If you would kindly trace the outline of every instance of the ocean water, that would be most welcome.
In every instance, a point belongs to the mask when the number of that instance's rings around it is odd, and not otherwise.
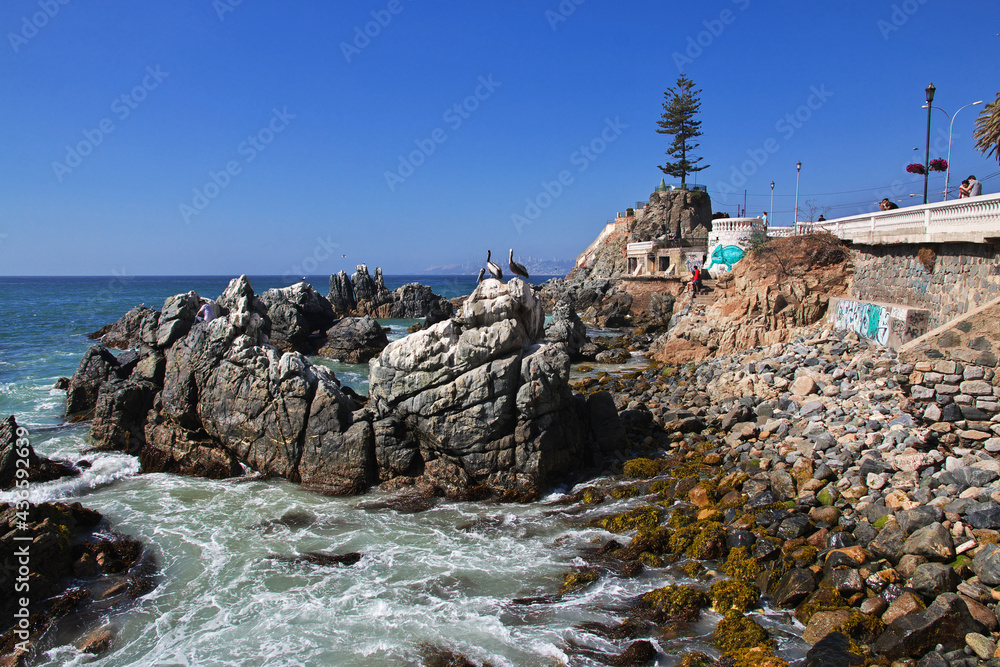
[[[163,278],[0,278],[0,415],[15,414],[38,452],[75,461],[85,457],[94,465],[77,478],[33,486],[32,500],[78,501],[105,514],[110,529],[140,538],[155,555],[159,571],[156,589],[127,608],[103,612],[59,626],[35,665],[334,665],[353,666],[418,665],[427,646],[443,647],[495,665],[598,665],[571,653],[573,644],[619,653],[629,642],[609,642],[576,628],[586,621],[617,625],[622,600],[679,579],[662,570],[648,569],[635,580],[604,577],[588,589],[545,605],[516,605],[513,598],[556,593],[564,573],[584,564],[579,550],[598,546],[613,536],[587,525],[592,517],[642,503],[641,499],[610,502],[577,514],[554,502],[571,489],[560,489],[541,502],[527,505],[442,502],[421,513],[405,513],[378,507],[379,491],[355,498],[326,498],[282,481],[217,481],[163,474],[141,475],[137,460],[124,454],[88,453],[88,426],[63,423],[64,392],[52,388],[58,377],[71,376],[90,342],[85,335],[141,303],[159,308],[167,296],[190,290],[217,297],[229,280],[216,277]],[[707,637],[719,616],[707,611],[702,621],[674,636],[657,638],[661,665],[673,665],[684,650],[708,648]],[[288,563],[273,557],[312,552],[362,552],[362,559],[351,567]],[[100,657],[82,653],[73,645],[92,628],[107,624],[115,635],[111,649]],[[441,295],[452,297],[472,291],[474,278],[419,277]],[[344,383],[364,390],[365,368],[333,365]],[[798,642],[785,632],[781,614],[773,614],[773,624],[791,656],[801,655]],[[256,291],[288,284],[279,277],[250,278]],[[397,338],[411,322],[387,322]],[[387,277],[390,289],[416,278]],[[309,280],[325,294],[326,277]]]

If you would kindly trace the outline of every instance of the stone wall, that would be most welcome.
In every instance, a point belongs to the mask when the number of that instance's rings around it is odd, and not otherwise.
[[[923,405],[924,418],[930,421],[984,421],[1000,413],[1000,374],[996,373],[1000,352],[1000,298],[996,300],[962,318],[937,329],[903,346],[900,350],[900,360],[904,365],[903,371],[909,374],[909,390],[911,399]],[[1000,436],[1000,423],[994,433]]]
[[[855,273],[852,294],[858,300],[898,304],[930,310],[930,328],[938,327],[1000,296],[1000,247],[995,245],[966,243],[928,244],[927,245],[905,244],[878,246],[855,246]],[[927,269],[919,255],[921,250],[932,270]]]
[[[897,349],[906,343],[927,333],[929,314],[927,310],[909,307],[859,301],[830,296],[826,320],[836,329],[846,329],[854,332],[863,338],[874,341],[881,345]]]

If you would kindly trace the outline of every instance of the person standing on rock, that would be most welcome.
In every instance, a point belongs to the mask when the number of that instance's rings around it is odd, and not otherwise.
[[[196,316],[195,321],[196,323],[201,322],[210,322],[217,317],[216,312],[210,300],[203,298],[201,300],[202,304]]]
[[[691,283],[693,295],[697,296],[699,292],[701,273],[700,267],[697,264],[692,271],[692,276]]]

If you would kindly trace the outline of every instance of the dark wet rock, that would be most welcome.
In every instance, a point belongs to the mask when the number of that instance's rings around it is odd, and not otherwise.
[[[358,364],[367,362],[381,352],[389,343],[386,333],[374,318],[366,316],[358,318],[348,317],[340,320],[325,332],[325,341],[318,351],[319,355],[339,360],[345,363]]]
[[[30,433],[19,427],[13,414],[0,422],[0,489],[9,490],[19,483],[40,483],[68,476],[80,475],[80,470],[68,462],[53,460],[37,455],[30,443]],[[18,470],[23,470],[22,477],[18,477]],[[26,461],[27,465],[22,464],[18,461]]]
[[[148,413],[152,409],[160,388],[157,384],[147,380],[126,380],[114,379],[103,384],[100,389],[94,411],[91,435],[95,448],[125,452],[137,456],[146,444],[145,424]]]
[[[1000,547],[992,543],[987,543],[978,551],[971,564],[971,568],[978,577],[982,583],[988,586],[996,586],[1000,585]]]
[[[780,607],[794,607],[816,588],[816,583],[812,572],[803,568],[793,568],[784,574],[777,584],[772,596],[776,605]]]
[[[897,512],[895,516],[900,527],[907,536],[921,528],[925,527],[934,523],[943,521],[944,517],[944,513],[941,508],[935,505],[923,505],[913,509]]]
[[[283,562],[292,563],[306,563],[324,566],[338,565],[351,566],[359,562],[363,556],[359,553],[355,552],[351,552],[342,554],[331,554],[318,551],[291,556],[279,555],[271,554],[269,558]]]
[[[912,589],[929,599],[935,599],[938,595],[948,592],[954,592],[960,580],[953,568],[942,563],[924,563],[916,568],[909,584]]]
[[[982,632],[983,626],[972,617],[966,604],[961,597],[953,593],[946,593],[941,595],[925,610],[905,615],[893,621],[889,627],[873,644],[873,649],[880,655],[892,660],[914,655],[922,655],[941,643],[946,650],[963,647],[965,635],[970,632]]]
[[[330,280],[330,291],[327,298],[336,314],[341,315],[347,315],[354,312],[356,306],[356,302],[353,285],[349,277],[345,271],[341,270],[338,274],[331,275]]]
[[[401,286],[391,293],[391,306],[386,314],[379,316],[400,319],[425,318],[424,326],[429,326],[445,320],[452,316],[453,308],[451,304],[446,298],[434,294],[430,287],[414,282]]]
[[[885,558],[893,563],[897,563],[904,553],[904,543],[907,539],[903,532],[895,522],[889,521],[873,540],[867,544],[867,549],[874,555],[879,558]],[[922,538],[919,544],[923,544]]]
[[[99,391],[102,384],[115,376],[119,368],[119,364],[115,356],[103,346],[96,345],[88,349],[81,361],[69,384],[66,400],[66,414],[70,416],[93,409],[96,404]]]
[[[865,658],[852,652],[850,638],[841,632],[831,632],[815,643],[807,653],[803,667],[842,667],[861,666],[866,663]]]
[[[42,638],[57,619],[72,613],[86,611],[96,596],[90,591],[102,591],[100,613],[107,613],[112,607],[129,601],[126,573],[144,568],[144,549],[141,543],[123,536],[95,540],[92,531],[101,521],[101,515],[78,504],[44,503],[20,508],[0,503],[0,526],[4,534],[0,540],[0,562],[15,563],[26,544],[30,546],[30,558],[28,564],[32,608],[28,631],[20,637],[16,632],[14,612],[19,608],[19,597],[14,595],[0,597],[0,650],[10,659],[16,643],[25,642],[30,647]],[[76,562],[89,560],[91,568],[76,567]],[[4,664],[23,664],[15,660]]]
[[[952,560],[955,555],[955,548],[950,531],[940,523],[934,523],[917,530],[903,544],[903,553],[922,556],[931,561],[944,562]]]

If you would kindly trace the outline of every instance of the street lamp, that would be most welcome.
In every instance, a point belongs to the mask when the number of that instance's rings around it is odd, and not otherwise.
[[[948,197],[950,180],[951,154],[954,121],[960,111],[967,107],[982,104],[983,100],[979,100],[959,108],[953,115],[939,107],[932,107],[945,113],[950,118],[949,142],[947,158],[946,179],[943,199],[947,201]]]
[[[924,183],[923,203],[927,205],[928,195],[929,159],[929,145],[931,133],[931,107],[934,97],[936,89],[932,82],[925,90],[928,111],[927,130],[927,137],[925,150]]]
[[[797,172],[796,183],[795,208],[793,217],[795,222],[792,224],[797,224],[797,215],[799,211],[798,207],[799,187],[799,176],[801,169],[802,165],[801,161],[796,163]]]
[[[772,180],[770,184],[771,194],[769,210],[769,218],[773,219],[773,195],[775,184]],[[770,222],[771,220],[767,221]]]

